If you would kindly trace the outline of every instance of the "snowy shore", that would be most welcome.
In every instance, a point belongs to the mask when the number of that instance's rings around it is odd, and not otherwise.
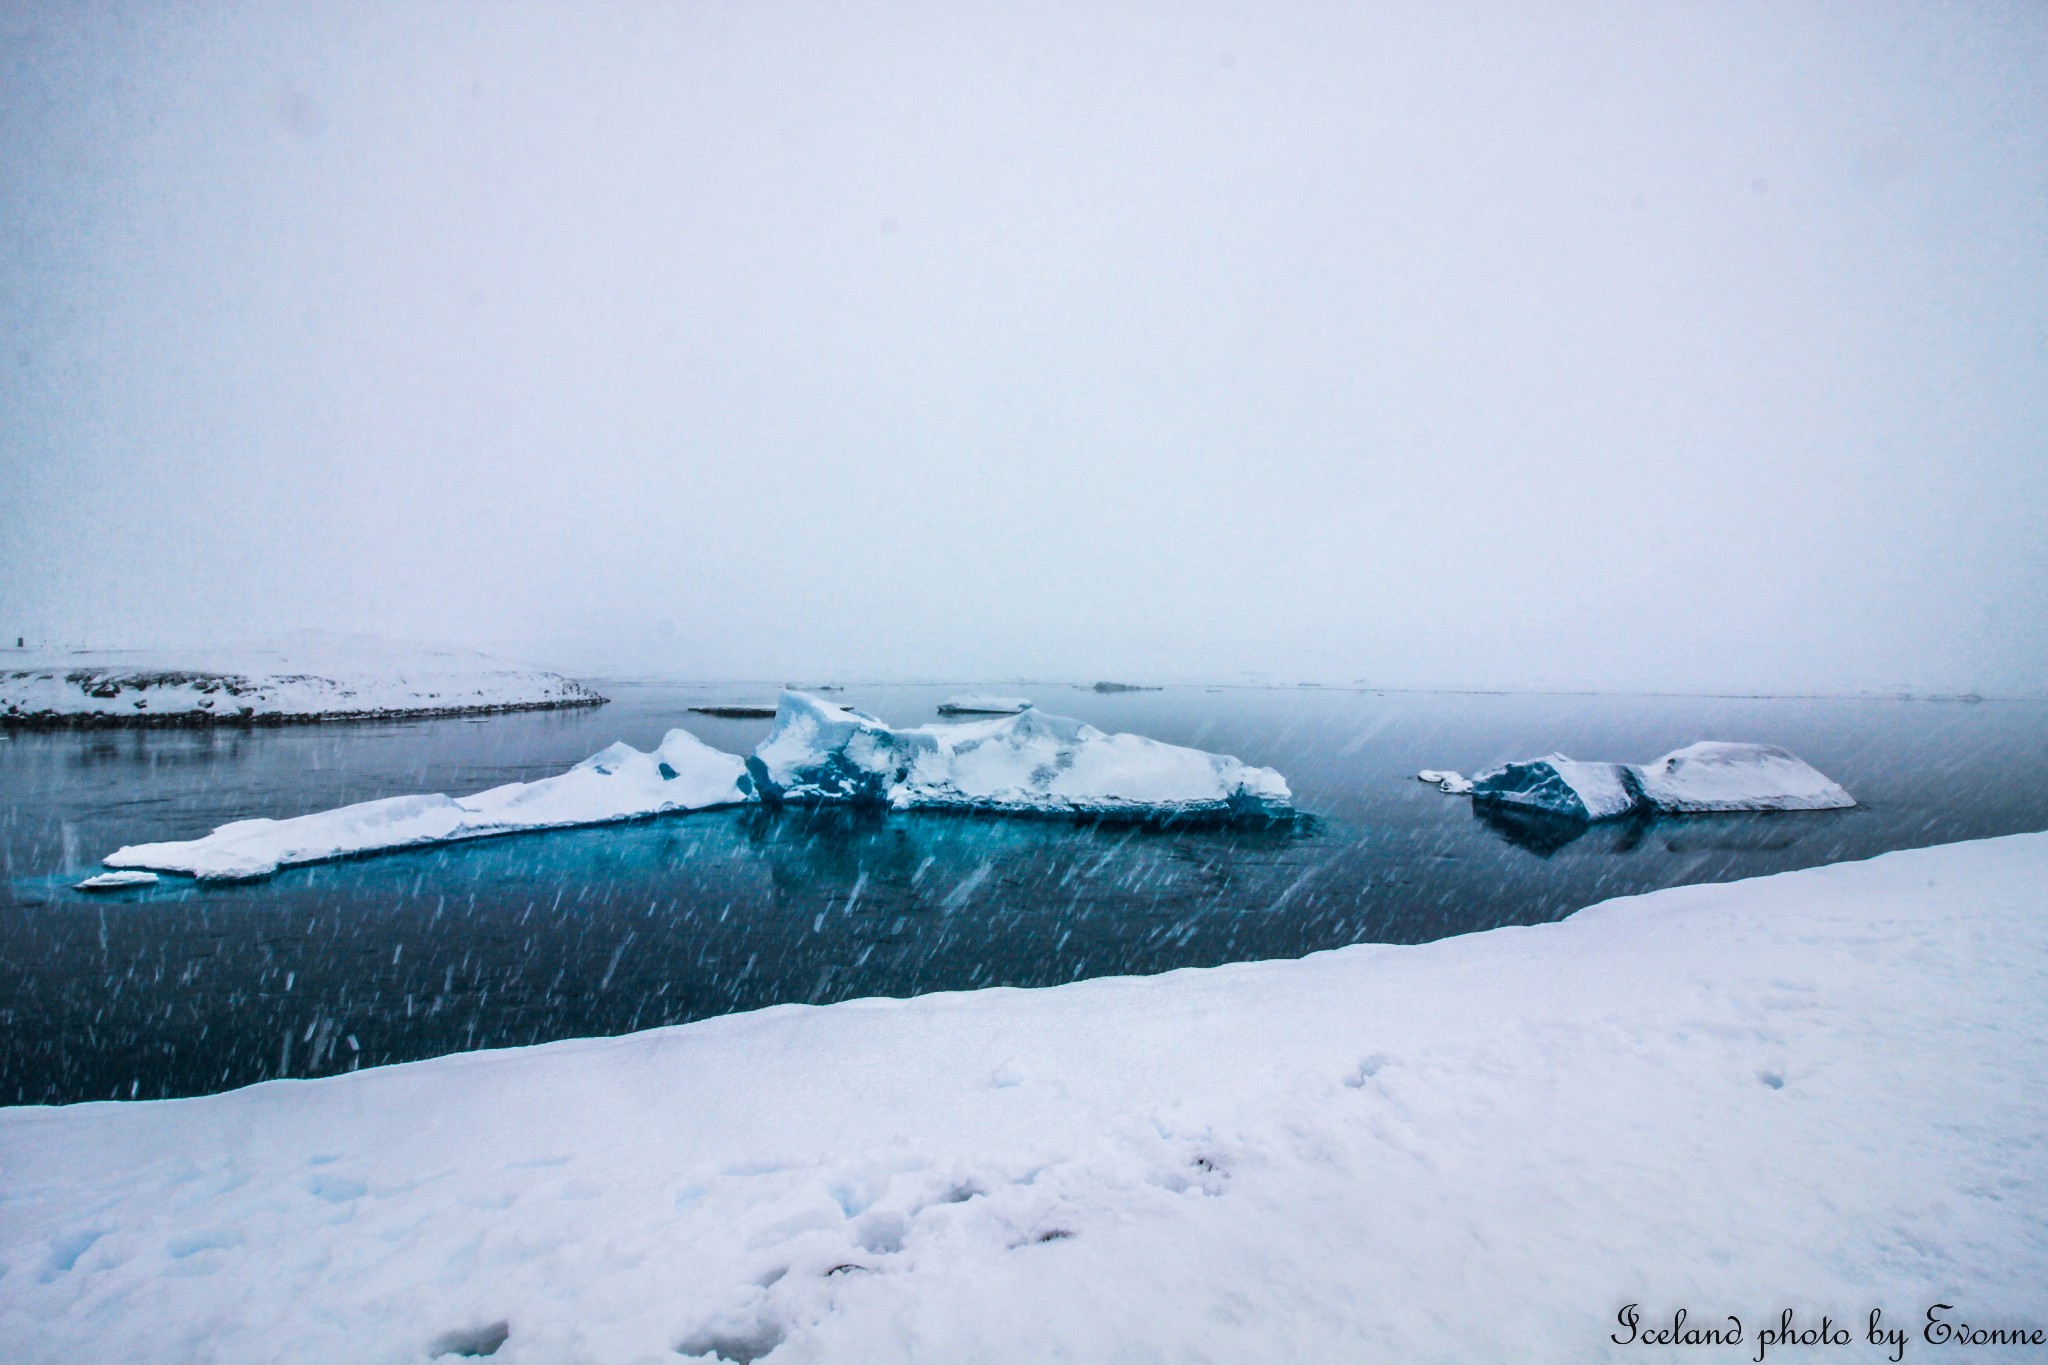
[[[104,651],[0,651],[0,726],[253,724],[487,713],[600,704],[606,699],[578,682],[544,670],[463,650],[403,646],[375,640],[322,636],[273,648]]]
[[[679,1350],[739,1361],[1516,1361],[1668,1358],[1609,1340],[1629,1303],[1648,1321],[1741,1319],[1744,1345],[1684,1351],[1699,1361],[1754,1360],[1756,1331],[1784,1311],[1863,1327],[1871,1308],[1914,1333],[1904,1359],[1951,1359],[1916,1333],[1930,1304],[1973,1323],[2048,1323],[2048,835],[2031,834],[1901,853],[1746,882],[1679,888],[1601,904],[1558,924],[1137,979],[771,1010],[613,1039],[463,1055],[318,1081],[280,1081],[208,1099],[0,1111],[0,1336],[14,1361],[420,1362],[439,1349],[497,1347],[498,1362],[676,1362]]]

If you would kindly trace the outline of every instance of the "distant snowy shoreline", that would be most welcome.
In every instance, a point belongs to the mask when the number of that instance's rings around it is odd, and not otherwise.
[[[1780,1315],[1910,1323],[1935,1302],[1973,1323],[2048,1324],[2048,1091],[2030,1080],[2048,1069],[2048,834],[2024,834],[1609,901],[1554,924],[1139,978],[773,1009],[614,1038],[470,1054],[188,1100],[0,1110],[9,1215],[0,1224],[0,1337],[21,1360],[409,1361],[490,1347],[503,1365],[548,1361],[908,1362],[1168,1359],[1186,1362],[1632,1360],[1641,1351],[1612,1343],[1619,1312],[1776,1324]]]
[[[484,714],[604,704],[606,698],[580,683],[555,673],[468,651],[397,646],[378,641],[325,638],[274,648],[102,651],[0,651],[0,728],[251,725]]]

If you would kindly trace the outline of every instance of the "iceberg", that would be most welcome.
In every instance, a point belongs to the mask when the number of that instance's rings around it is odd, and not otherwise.
[[[1470,794],[1473,790],[1473,782],[1456,771],[1424,769],[1417,774],[1419,780],[1434,784],[1445,794]]]
[[[1476,801],[1579,820],[1603,821],[1637,813],[1682,814],[1719,812],[1839,809],[1857,805],[1841,786],[1782,748],[1763,744],[1704,741],[1674,751],[1647,765],[1578,762],[1559,754],[1506,765],[1475,776],[1468,788]],[[1422,780],[1435,780],[1447,792],[1459,791],[1456,773],[1421,772]]]
[[[1078,721],[1030,709],[997,719],[899,730],[862,711],[801,692],[785,691],[769,736],[745,762],[759,794],[766,802],[846,802],[902,809],[946,809],[1055,814],[1282,818],[1292,814],[1291,792],[1281,774],[1224,756],[1128,734],[1109,734]]]
[[[1624,816],[1636,808],[1637,799],[1628,782],[1624,764],[1575,761],[1557,753],[1538,759],[1512,763],[1477,775],[1470,784],[1474,801],[1492,803],[1582,820],[1603,820]]]
[[[135,888],[157,884],[159,879],[154,873],[143,871],[118,871],[95,874],[73,885],[75,890],[97,892]]]
[[[125,846],[102,860],[108,867],[178,872],[211,881],[259,878],[283,867],[390,849],[527,831],[589,825],[740,803],[749,799],[751,788],[740,757],[710,748],[686,731],[673,728],[651,754],[618,742],[556,777],[500,786],[460,798],[437,793],[380,799],[286,819],[253,819],[231,822],[196,840]]]
[[[964,694],[948,698],[936,708],[940,715],[983,714],[995,715],[1014,714],[1031,707],[1033,703],[1028,698],[979,694]]]
[[[1705,741],[1671,752],[1652,764],[1629,768],[1630,776],[1647,808],[1666,813],[1835,809],[1856,806],[1855,800],[1839,785],[1781,747],[1769,745]]]

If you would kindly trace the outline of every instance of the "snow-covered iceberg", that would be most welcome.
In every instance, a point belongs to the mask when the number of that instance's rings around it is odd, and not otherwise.
[[[949,697],[937,707],[938,714],[947,715],[979,714],[996,715],[1014,714],[1031,707],[1033,703],[1028,698],[982,694],[965,694]]]
[[[1666,813],[1737,811],[1837,809],[1857,804],[1845,789],[1786,750],[1770,745],[1705,741],[1674,751],[1649,765],[1631,766],[1628,774],[1647,807]]]
[[[372,638],[309,633],[277,647],[106,651],[0,651],[0,726],[62,726],[260,723],[470,714],[602,704],[606,698],[570,678],[528,666],[462,650],[401,645]]]
[[[1280,817],[1292,814],[1291,793],[1281,774],[1228,757],[1128,734],[1109,734],[1076,720],[1046,714],[1034,708],[993,720],[898,729],[864,712],[789,690],[782,695],[773,730],[746,763],[764,801],[865,803],[900,809],[931,808],[1088,815]]]
[[[1637,799],[1628,782],[1624,764],[1575,761],[1557,753],[1543,758],[1508,764],[1473,777],[1470,788],[1474,801],[1499,804],[1581,820],[1604,820],[1626,815],[1636,807]]]
[[[586,825],[734,804],[748,800],[750,788],[740,757],[710,748],[683,729],[673,729],[651,754],[618,742],[560,775],[530,782],[508,784],[460,798],[437,793],[374,800],[287,819],[254,819],[232,822],[199,839],[127,846],[103,859],[106,866],[186,873],[203,879],[233,880],[260,877],[286,867],[375,851],[518,832]]]
[[[1637,813],[1689,813],[1839,809],[1857,805],[1846,790],[1786,750],[1763,744],[1704,741],[1674,751],[1647,765],[1581,762],[1559,755],[1509,764],[1475,776],[1468,787],[1475,801],[1581,820],[1606,820]],[[1456,773],[1423,772],[1424,780],[1456,779]],[[1446,793],[1462,790],[1455,781],[1439,781]]]

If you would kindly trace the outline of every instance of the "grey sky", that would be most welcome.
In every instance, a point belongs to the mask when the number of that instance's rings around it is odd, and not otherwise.
[[[6,6],[0,29],[0,630],[47,644],[254,639],[300,626],[469,643],[570,666],[731,676],[1150,677],[1530,686],[2048,690],[2048,5],[1286,5]]]

